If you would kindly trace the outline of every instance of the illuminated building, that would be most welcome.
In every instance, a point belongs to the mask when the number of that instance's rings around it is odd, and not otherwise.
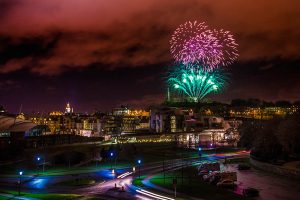
[[[283,117],[289,114],[293,114],[297,112],[298,112],[299,108],[295,106],[290,106],[292,107],[271,107],[259,108],[261,107],[254,108],[250,107],[242,108],[234,108],[230,110],[230,115],[231,117],[244,118],[261,119],[264,120],[272,119],[274,117]]]
[[[120,124],[120,130],[115,127],[114,128],[114,132],[127,133],[135,133],[139,131],[142,131],[149,130],[149,112],[144,110],[138,110],[136,109],[134,110],[123,106],[119,108],[114,108],[112,114],[115,117],[111,117],[112,120],[113,118],[116,124]],[[113,127],[112,124],[111,122],[110,126]]]
[[[24,144],[25,138],[45,135],[49,133],[49,129],[48,126],[44,125],[38,125],[31,122],[31,121],[13,117],[9,116],[0,115],[0,148],[5,147],[11,144],[21,145]]]
[[[112,112],[113,115],[115,116],[119,116],[128,115],[129,111],[129,109],[127,107],[123,106],[119,107],[121,108],[114,108]]]
[[[63,115],[63,113],[59,111],[53,111],[48,114],[51,116],[59,116]]]
[[[67,103],[65,110],[65,114],[68,114],[73,113],[73,108],[71,108],[70,103]]]

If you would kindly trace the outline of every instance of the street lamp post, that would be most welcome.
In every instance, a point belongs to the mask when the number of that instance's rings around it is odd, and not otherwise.
[[[111,171],[112,169],[112,159],[114,154],[113,153],[113,152],[110,153],[111,161]]]
[[[37,172],[39,175],[39,164],[41,163],[39,163],[41,159],[40,157],[37,157],[37,168],[38,172]]]
[[[202,156],[202,148],[200,147],[198,147],[198,154],[201,159]]]
[[[40,161],[42,161],[42,168],[44,174],[45,168],[45,157],[37,157],[38,165],[40,164]]]
[[[19,174],[19,183],[18,194],[20,197],[21,191],[21,178],[23,174],[23,171],[20,171]]]
[[[138,162],[139,170],[139,180],[140,178],[140,170],[141,164],[141,160],[140,159],[136,162]]]

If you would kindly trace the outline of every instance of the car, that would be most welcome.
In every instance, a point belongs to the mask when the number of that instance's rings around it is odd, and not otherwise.
[[[217,172],[210,172],[210,173],[203,176],[203,180],[206,181],[210,181],[211,178],[216,175]]]
[[[238,166],[238,170],[249,170],[250,168],[250,166],[246,164],[239,164]]]
[[[205,170],[201,170],[199,173],[200,176],[203,176],[209,174],[209,171]]]
[[[249,187],[244,189],[243,190],[242,192],[244,197],[255,197],[259,196],[259,190],[258,190],[254,188]]]
[[[234,187],[235,185],[234,181],[230,180],[226,179],[228,180],[222,180],[219,182],[217,184],[218,187]]]

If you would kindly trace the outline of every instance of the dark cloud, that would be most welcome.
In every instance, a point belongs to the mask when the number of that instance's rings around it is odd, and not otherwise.
[[[273,60],[249,62],[237,64],[232,67],[230,83],[227,88],[223,93],[216,96],[216,99],[229,102],[233,98],[258,98],[270,101],[273,101],[285,99],[292,101],[296,101],[300,99],[300,86],[299,82],[300,66],[300,60],[293,60],[271,59]]]
[[[85,69],[96,63],[104,64],[106,68],[111,69],[127,66],[135,67],[164,62],[173,62],[169,50],[169,39],[172,32],[180,23],[190,20],[206,21],[209,26],[218,28],[223,27],[234,34],[240,46],[240,60],[244,61],[260,59],[271,59],[275,57],[290,58],[298,58],[300,29],[299,10],[299,3],[293,0],[283,3],[279,0],[271,0],[253,3],[249,0],[242,2],[238,0],[228,1],[222,0],[217,2],[205,0],[201,1],[192,0],[183,2],[179,0],[170,1],[164,0],[159,2],[148,0],[142,2],[135,0],[128,2],[119,0],[111,2],[90,0],[70,2],[66,0],[53,0],[49,1],[27,0],[19,1],[2,1],[2,12],[0,34],[9,44],[3,44],[0,48],[2,54],[0,58],[0,72],[5,73],[25,68],[34,73],[45,75],[53,75],[75,69]]]
[[[231,73],[230,81],[224,93],[209,97],[224,101],[229,101],[233,98],[240,98],[256,97],[268,100],[285,99],[293,100],[300,99],[299,93],[300,89],[298,76],[299,72],[300,20],[300,1],[290,0],[285,1],[279,0],[254,1],[250,0],[222,0],[218,1],[204,0],[191,0],[187,1],[177,0],[170,1],[166,0],[132,0],[128,1],[120,0],[111,1],[97,0],[42,0],[1,0],[0,8],[0,90],[5,91],[1,93],[0,104],[8,105],[9,109],[15,110],[16,105],[24,104],[24,108],[37,110],[41,109],[48,110],[61,108],[66,102],[71,101],[79,111],[89,111],[95,108],[105,109],[120,104],[132,104],[138,106],[163,100],[165,91],[164,79],[168,67],[173,61],[169,51],[169,40],[172,33],[181,23],[190,20],[204,21],[212,28],[223,28],[232,32],[239,45],[239,60],[233,65],[228,67],[228,72]]]

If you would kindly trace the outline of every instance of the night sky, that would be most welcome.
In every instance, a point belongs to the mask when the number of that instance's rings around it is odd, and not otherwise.
[[[204,21],[212,28],[223,28],[232,32],[237,42],[240,56],[236,63],[226,68],[230,75],[230,81],[223,93],[209,96],[214,100],[228,102],[235,98],[258,98],[270,101],[283,100],[295,101],[300,99],[300,1],[292,0],[267,0],[263,1],[243,0],[185,0],[114,0],[110,1],[104,0],[0,0],[0,102],[9,112],[18,112],[21,103],[23,112],[39,111],[44,113],[53,110],[63,110],[66,102],[70,102],[74,107],[75,111],[84,112],[91,112],[96,109],[104,111],[108,111],[113,107],[123,104],[139,107],[164,101],[165,95],[165,88],[164,80],[168,66],[172,65],[173,59],[169,51],[169,41],[173,32],[178,26],[186,21]]]

